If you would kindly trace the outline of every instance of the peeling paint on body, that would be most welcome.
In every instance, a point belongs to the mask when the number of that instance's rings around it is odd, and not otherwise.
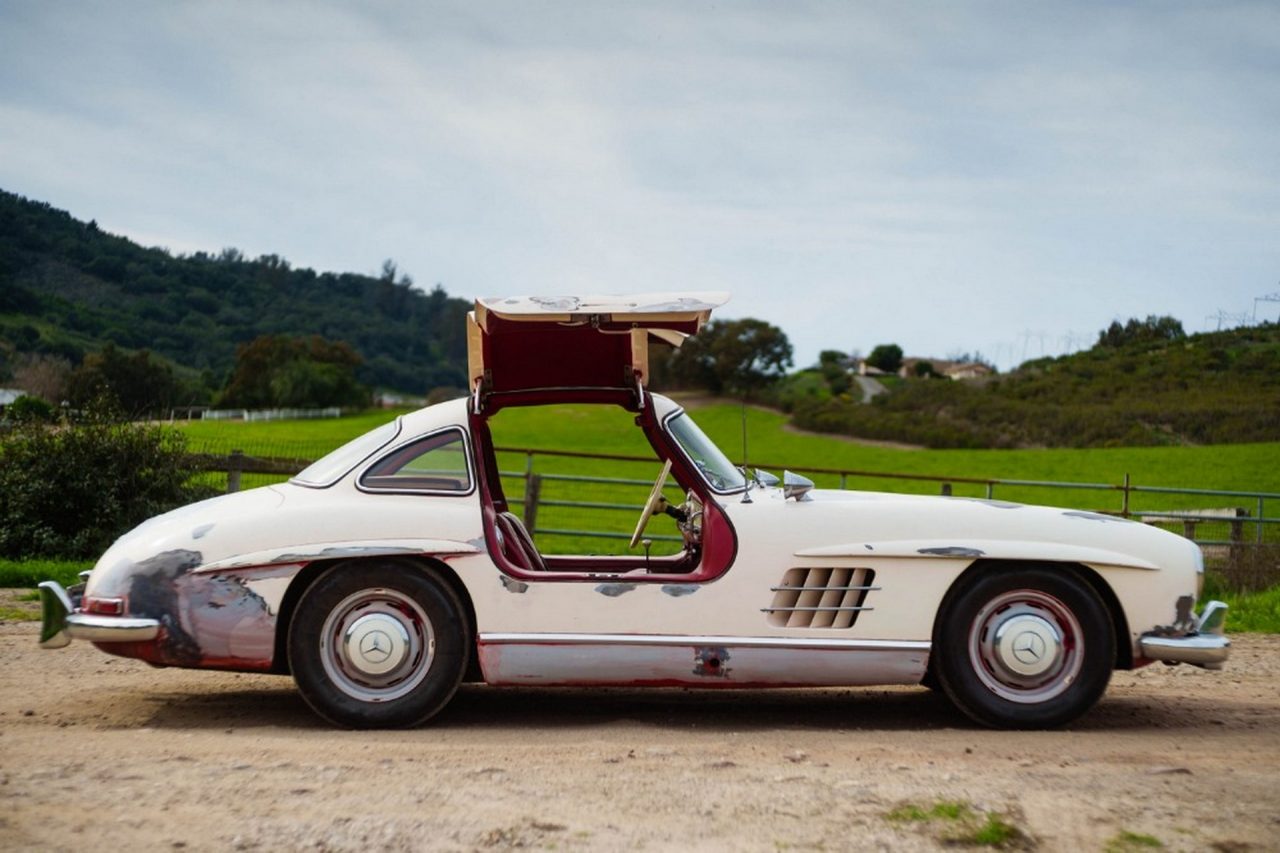
[[[502,585],[508,592],[515,593],[525,593],[529,588],[528,584],[511,578],[504,574],[499,573],[499,579]]]
[[[944,546],[918,549],[918,553],[926,555],[956,557],[980,557],[985,555],[985,552],[979,549],[962,546]]]
[[[197,540],[202,538],[216,526],[213,522],[196,527],[192,532],[192,539]]]
[[[202,553],[194,551],[180,549],[162,552],[135,564],[129,579],[127,598],[130,615],[159,619],[164,632],[163,641],[165,657],[180,665],[198,664],[202,657],[198,643],[182,624],[178,616],[180,610],[177,581],[203,562]]]
[[[304,562],[311,560],[377,556],[404,555],[422,553],[417,549],[408,547],[390,546],[343,546],[341,547],[326,547],[315,552],[280,554],[273,558],[272,563],[281,563]]]
[[[132,566],[125,592],[130,615],[157,619],[161,625],[160,635],[153,641],[135,644],[101,644],[103,650],[140,658],[159,665],[255,670],[267,670],[273,664],[277,606],[289,581],[300,571],[301,565],[267,567],[242,573],[226,572],[207,573],[192,571],[203,563],[202,553],[182,549],[163,552]]]
[[[680,597],[694,594],[699,591],[699,586],[695,584],[668,584],[661,587],[661,591],[666,594],[673,597]]]
[[[632,583],[604,583],[595,587],[596,592],[609,597],[617,597],[634,590],[638,584]]]
[[[715,678],[728,678],[731,669],[727,666],[730,656],[727,647],[715,646],[697,647],[695,651],[693,674],[697,676]]]

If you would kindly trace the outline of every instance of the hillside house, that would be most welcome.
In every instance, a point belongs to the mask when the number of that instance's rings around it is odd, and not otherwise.
[[[975,362],[958,362],[942,359],[915,357],[905,357],[897,375],[905,378],[915,376],[916,365],[921,362],[929,362],[937,374],[953,380],[974,379],[990,375],[994,371],[987,365]]]

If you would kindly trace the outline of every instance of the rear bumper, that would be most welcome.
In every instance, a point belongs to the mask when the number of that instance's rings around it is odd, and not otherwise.
[[[57,582],[48,581],[38,584],[42,607],[42,625],[39,644],[42,648],[53,649],[65,647],[75,638],[101,643],[146,641],[154,639],[159,633],[160,624],[158,620],[146,618],[107,616],[78,612],[68,592]]]
[[[1173,635],[1161,633],[1145,635],[1138,639],[1142,657],[1167,663],[1186,663],[1209,669],[1220,669],[1228,658],[1231,642],[1223,633],[1228,606],[1224,602],[1214,600],[1207,604],[1194,629],[1181,634]]]

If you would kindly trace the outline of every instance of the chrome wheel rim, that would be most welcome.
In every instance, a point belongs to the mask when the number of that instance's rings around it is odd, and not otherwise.
[[[1042,591],[1023,589],[1003,593],[985,604],[972,620],[968,640],[968,651],[974,672],[986,687],[1001,698],[1023,704],[1036,704],[1055,698],[1071,687],[1081,672],[1085,648],[1080,623],[1067,605],[1057,598]]]
[[[364,702],[384,702],[399,698],[411,692],[426,677],[435,655],[435,637],[431,623],[422,607],[410,597],[398,591],[384,588],[372,588],[355,593],[345,598],[329,614],[323,626],[320,642],[321,659],[325,672],[333,684],[346,695]]]

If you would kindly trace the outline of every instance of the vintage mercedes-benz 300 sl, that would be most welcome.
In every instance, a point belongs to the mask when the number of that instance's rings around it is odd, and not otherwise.
[[[499,685],[642,685],[708,688],[920,684],[939,689],[967,716],[990,727],[1051,727],[1076,719],[1100,698],[1113,671],[1159,661],[1219,668],[1228,656],[1224,604],[1214,601],[1194,613],[1204,571],[1198,546],[1171,533],[1108,515],[984,500],[814,489],[803,477],[744,471],[734,466],[675,402],[646,389],[650,339],[677,343],[700,329],[724,293],[479,300],[467,320],[471,396],[404,415],[331,453],[287,482],[208,500],[154,518],[114,542],[79,588],[45,582],[42,645],[53,649],[81,637],[108,652],[167,666],[291,673],[307,702],[326,720],[347,727],[419,725],[442,709],[464,679]],[[572,403],[609,407],[651,448],[660,471],[631,538],[632,550],[657,514],[680,531],[676,553],[591,556],[540,552],[505,492],[489,428],[504,409]],[[670,476],[683,495],[668,502],[662,488]]]

